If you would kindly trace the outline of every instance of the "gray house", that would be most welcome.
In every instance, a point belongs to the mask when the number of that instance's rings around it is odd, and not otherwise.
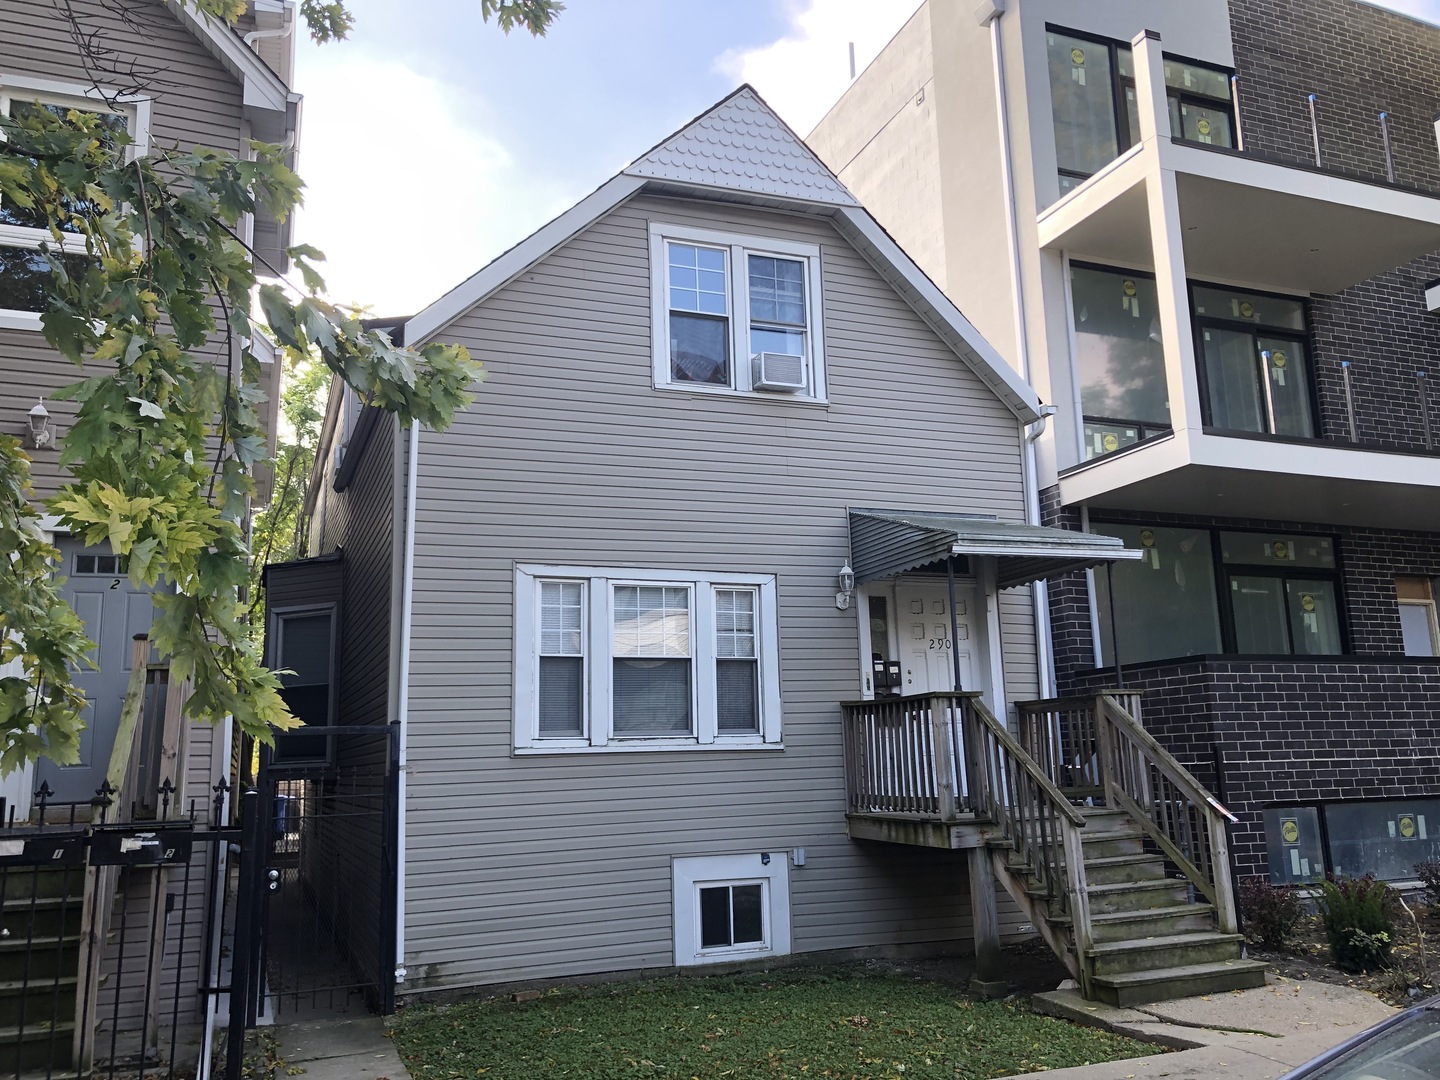
[[[410,344],[459,340],[486,363],[488,378],[449,432],[402,430],[344,393],[333,394],[310,496],[314,558],[269,568],[270,660],[293,670],[295,698],[345,737],[276,746],[299,782],[332,782],[376,758],[355,740],[369,727],[395,732],[395,820],[369,840],[392,853],[394,936],[382,945],[401,994],[810,954],[981,952],[985,974],[1002,937],[1043,933],[1085,979],[1106,969],[1092,958],[1102,912],[1123,910],[1131,876],[1145,879],[1157,913],[1142,928],[1194,932],[1196,953],[1151,968],[1238,956],[1224,875],[1189,848],[1219,907],[1191,903],[1120,809],[1077,809],[1085,783],[1099,780],[1096,749],[1053,701],[1030,585],[1050,574],[1138,555],[1113,539],[1040,528],[1029,448],[1047,410],[833,175],[748,87],[744,86],[394,332]],[[1132,701],[1102,696],[1089,724],[1134,724]],[[355,917],[365,942],[384,932],[385,910]],[[1111,942],[1144,918],[1113,916]]]

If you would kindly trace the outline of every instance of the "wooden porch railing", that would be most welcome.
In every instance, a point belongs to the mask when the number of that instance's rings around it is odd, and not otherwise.
[[[1126,810],[1160,850],[1216,909],[1220,930],[1233,933],[1237,924],[1232,891],[1226,826],[1237,821],[1139,722],[1141,694],[1133,691],[1108,690],[1092,696],[1024,702],[1018,705],[1021,744],[1069,799],[1095,799],[1113,808]]]
[[[966,716],[979,696],[973,693],[951,692],[842,703],[848,813],[901,814],[949,823],[972,809],[965,757]]]
[[[1052,914],[1070,918],[1073,954],[1056,935],[1053,927],[1037,922],[1037,927],[1064,960],[1088,997],[1088,971],[1084,963],[1092,938],[1081,830],[1086,825],[1083,815],[981,700],[974,700],[970,709],[971,774],[977,813],[1000,826],[1024,868],[1034,879],[1038,888],[1030,890],[1032,896],[1042,893],[1050,902]]]
[[[1100,761],[1107,805],[1126,810],[1168,858],[1215,908],[1219,931],[1237,933],[1238,925],[1235,908],[1226,827],[1238,820],[1145,730],[1115,694],[1101,694],[1095,699]]]

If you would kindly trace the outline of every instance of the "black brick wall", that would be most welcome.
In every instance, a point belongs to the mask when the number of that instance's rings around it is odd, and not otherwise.
[[[1231,836],[1236,872],[1242,876],[1267,872],[1262,812],[1267,805],[1347,799],[1433,796],[1440,785],[1440,662],[1430,660],[1300,659],[1293,661],[1250,661],[1227,658],[1197,658],[1178,663],[1152,665],[1124,671],[1125,689],[1143,689],[1142,714],[1145,726],[1241,819]],[[1072,680],[1065,692],[1083,692],[1115,685],[1114,672],[1094,672]],[[1216,749],[1222,762],[1223,780],[1216,778]]]
[[[1440,195],[1440,154],[1433,121],[1440,108],[1440,29],[1352,0],[1229,0],[1243,134],[1247,153],[1308,167],[1314,163],[1307,95],[1316,92],[1324,168],[1382,184],[1386,177],[1378,114],[1388,112],[1397,185]],[[1440,378],[1440,316],[1425,311],[1423,284],[1440,276],[1440,257],[1430,256],[1334,295],[1314,298],[1310,309],[1322,437],[1342,442],[1351,439],[1339,361],[1351,361],[1357,439],[1363,443],[1414,450],[1425,447],[1415,371],[1426,370]],[[1431,403],[1431,423],[1440,438],[1440,400]]]
[[[1360,798],[1400,798],[1440,792],[1440,661],[1404,657],[1393,579],[1397,575],[1440,576],[1440,535],[1249,520],[1228,520],[1168,514],[1145,515],[1094,510],[1091,519],[1336,535],[1353,656],[1286,660],[1201,657],[1124,668],[1124,686],[1144,690],[1143,723],[1212,791],[1222,787],[1228,804],[1242,820],[1234,838],[1237,870],[1243,874],[1264,872],[1265,854],[1261,809],[1279,803]],[[1058,693],[1086,693],[1116,684],[1114,671],[1094,669],[1085,574],[1075,573],[1050,582]],[[1053,487],[1041,495],[1044,523],[1077,529],[1079,511],[1060,507]],[[1223,759],[1224,784],[1217,779],[1213,762],[1217,746]]]

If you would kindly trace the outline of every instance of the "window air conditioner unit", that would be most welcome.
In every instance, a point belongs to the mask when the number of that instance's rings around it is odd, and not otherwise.
[[[805,356],[768,352],[761,352],[752,357],[753,371],[752,384],[755,389],[760,390],[794,393],[806,390],[808,386]]]

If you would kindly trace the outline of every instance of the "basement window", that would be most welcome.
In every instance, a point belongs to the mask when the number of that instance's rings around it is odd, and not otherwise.
[[[673,883],[675,964],[685,966],[787,954],[790,950],[788,870],[789,852],[680,858],[673,859]]]

